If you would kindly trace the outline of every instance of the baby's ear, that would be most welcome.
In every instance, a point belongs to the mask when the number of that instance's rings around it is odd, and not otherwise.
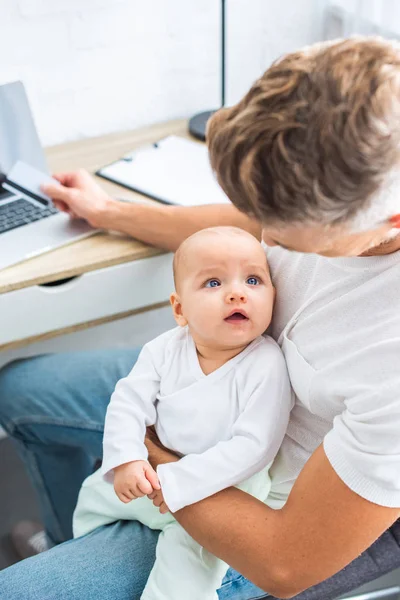
[[[178,295],[176,292],[173,292],[170,297],[170,301],[172,308],[174,317],[176,321],[179,326],[183,327],[187,325],[187,321],[182,312],[182,304]]]

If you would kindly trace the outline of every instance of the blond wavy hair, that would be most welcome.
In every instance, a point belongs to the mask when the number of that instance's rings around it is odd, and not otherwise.
[[[360,229],[369,228],[374,220],[383,218],[382,210],[394,215],[400,204],[399,144],[400,140],[400,46],[381,38],[354,37],[349,39],[319,44],[285,56],[277,61],[257,80],[243,99],[233,107],[221,109],[210,120],[207,132],[207,140],[211,164],[223,189],[237,208],[263,222],[272,224],[299,223],[334,225],[347,222]]]

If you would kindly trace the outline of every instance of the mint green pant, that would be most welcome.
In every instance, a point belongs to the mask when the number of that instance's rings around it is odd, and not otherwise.
[[[74,537],[80,537],[102,526],[120,520],[137,520],[153,529],[161,530],[156,549],[156,560],[140,600],[218,600],[217,591],[228,569],[228,565],[207,551],[191,538],[169,512],[163,516],[147,497],[140,498],[127,504],[120,501],[116,495],[112,484],[106,482],[98,470],[84,481],[79,496],[73,519],[73,527]],[[237,487],[263,501],[267,498],[270,487],[270,481],[267,468]]]

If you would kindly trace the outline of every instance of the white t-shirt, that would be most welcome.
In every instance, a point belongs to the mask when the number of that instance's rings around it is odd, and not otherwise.
[[[154,425],[160,440],[165,446],[184,456],[180,461],[159,466],[157,470],[166,502],[172,512],[209,496],[227,487],[239,484],[269,465],[277,453],[286,431],[293,399],[285,362],[281,350],[271,337],[260,336],[238,355],[210,374],[205,376],[200,366],[194,342],[187,328],[175,328],[145,345],[136,364],[129,375],[118,382],[107,411],[103,444],[104,450],[102,472],[108,480],[112,468],[130,461],[148,459],[144,440],[146,426]]]
[[[334,470],[350,489],[373,503],[391,507],[400,507],[400,251],[389,255],[369,257],[331,258],[293,252],[278,247],[266,248],[273,281],[277,289],[277,300],[270,332],[283,350],[296,399],[284,441],[271,469],[272,489],[267,501],[274,509],[282,506],[297,476],[311,454],[322,442],[327,456]]]

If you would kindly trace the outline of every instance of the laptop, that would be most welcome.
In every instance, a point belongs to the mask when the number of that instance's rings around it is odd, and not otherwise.
[[[6,176],[17,161],[21,160],[45,173],[49,174],[44,153],[39,140],[26,94],[22,82],[14,82],[0,86],[0,269],[4,268],[58,247],[91,235],[96,231],[83,220],[71,220],[69,216],[60,212],[52,205],[42,207],[6,190],[2,186]]]

